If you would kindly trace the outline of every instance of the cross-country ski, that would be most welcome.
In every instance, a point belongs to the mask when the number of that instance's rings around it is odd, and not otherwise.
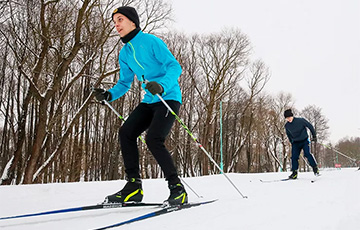
[[[280,179],[268,180],[264,180],[260,179],[261,182],[266,183],[270,183],[277,182],[288,181],[292,179],[286,178],[282,178],[284,179]]]
[[[264,183],[271,183],[278,182],[293,181],[304,180],[308,180],[313,183],[319,178],[315,177],[311,179],[301,178],[294,179],[286,178],[280,179],[268,180],[264,180],[260,179],[261,182]]]
[[[0,222],[1,220],[12,219],[23,218],[28,217],[43,216],[55,214],[68,213],[82,211],[101,209],[121,208],[138,207],[150,207],[148,206],[160,207],[164,204],[160,203],[102,203],[100,204],[92,205],[76,207],[62,209],[58,209],[47,211],[33,213],[23,214],[5,217],[0,217]]]
[[[212,200],[208,201],[204,201],[200,202],[189,203],[182,205],[166,206],[162,208],[159,210],[155,211],[142,215],[133,218],[125,221],[123,221],[113,224],[98,228],[95,230],[101,230],[113,228],[121,226],[126,224],[130,224],[139,221],[147,219],[154,217],[181,210],[199,206],[202,205],[209,204],[214,202],[217,200]]]

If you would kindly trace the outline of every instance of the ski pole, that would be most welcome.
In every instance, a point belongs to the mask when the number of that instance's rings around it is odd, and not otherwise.
[[[158,97],[167,108],[170,112],[170,113],[174,115],[176,119],[182,126],[197,144],[200,149],[205,153],[210,160],[210,161],[214,163],[214,164],[220,171],[230,183],[243,198],[249,198],[246,196],[244,196],[236,186],[224,172],[221,168],[206,150],[192,133],[189,129],[177,115],[166,102],[159,94],[156,94]],[[147,81],[144,82],[147,83]]]
[[[120,115],[113,107],[114,106],[111,106],[109,102],[105,100],[101,101],[110,108],[121,120],[125,122],[126,121],[125,118]],[[138,138],[145,144],[146,144],[145,140],[140,136]]]
[[[203,198],[203,196],[199,196],[192,188],[192,187],[189,186],[185,181],[185,180],[180,177],[179,177],[183,184],[184,183],[198,198]]]
[[[126,121],[125,118],[120,115],[111,105],[108,101],[104,100],[103,99],[104,104],[108,106],[120,119],[125,122]],[[202,198],[202,196],[199,196],[181,177],[179,177],[182,182],[199,198]],[[146,142],[141,136],[137,137],[145,144],[146,144]]]

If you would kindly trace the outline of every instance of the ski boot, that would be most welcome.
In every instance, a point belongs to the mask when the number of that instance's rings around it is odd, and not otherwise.
[[[170,185],[168,186],[170,190],[170,195],[166,201],[163,203],[170,205],[170,206],[177,205],[183,205],[188,203],[188,196],[183,185],[180,183],[172,185]]]
[[[133,202],[141,202],[143,198],[142,181],[138,178],[127,178],[128,182],[126,184],[123,189],[116,193],[108,196],[105,199],[105,203],[123,203],[132,201]]]
[[[287,178],[292,179],[297,179],[298,173],[297,169],[296,171],[295,169],[290,176]]]
[[[313,171],[315,176],[320,176],[319,170],[317,166],[315,166],[314,168],[313,166]]]

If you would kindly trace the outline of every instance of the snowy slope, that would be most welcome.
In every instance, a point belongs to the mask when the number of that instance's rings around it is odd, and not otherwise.
[[[199,198],[188,189],[189,199],[192,201],[219,198],[215,203],[168,214],[120,227],[117,229],[152,229],[156,230],[181,229],[207,230],[212,229],[242,229],[246,230],[257,229],[279,229],[304,230],[308,229],[325,230],[339,229],[344,230],[360,229],[360,171],[352,168],[339,170],[327,170],[321,171],[322,175],[315,183],[310,183],[314,176],[310,173],[299,173],[299,180],[293,181],[265,183],[259,181],[286,178],[289,173],[239,174],[227,174],[231,179],[249,199],[243,199],[222,175],[217,175],[194,178],[185,178],[186,182],[203,198]],[[112,181],[108,182],[93,182],[58,184],[7,186],[0,186],[0,217],[72,207],[95,204],[101,202],[105,196],[122,188],[124,181]],[[92,229],[116,223],[125,220],[156,210],[155,208],[135,208],[131,208],[85,211],[79,212],[9,220],[0,220],[0,229],[53,229]],[[162,202],[168,195],[167,183],[162,179],[152,179],[143,181],[144,195],[144,202]]]

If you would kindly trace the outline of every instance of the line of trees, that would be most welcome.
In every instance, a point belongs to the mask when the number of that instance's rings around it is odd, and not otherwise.
[[[224,166],[225,172],[253,172],[276,171],[280,168],[286,169],[289,159],[289,144],[285,135],[283,113],[284,109],[294,106],[291,94],[280,93],[276,98],[266,94],[263,89],[270,77],[269,68],[260,60],[251,61],[251,44],[249,38],[238,29],[227,29],[215,34],[190,36],[175,32],[161,33],[171,19],[172,6],[161,0],[134,0],[112,1],[89,0],[75,1],[67,0],[13,1],[0,2],[0,44],[2,48],[0,52],[0,184],[18,184],[104,180],[125,178],[117,135],[122,122],[107,108],[95,101],[91,92],[91,87],[111,88],[119,78],[118,53],[122,45],[115,31],[110,17],[112,10],[120,5],[131,5],[138,9],[142,28],[146,32],[157,33],[166,43],[183,68],[183,73],[179,80],[183,95],[183,103],[179,116],[216,160],[220,161],[219,118],[219,103],[223,101],[223,138]],[[193,176],[217,173],[216,169],[194,143],[180,124],[176,123],[166,143],[173,156],[182,176]],[[142,91],[139,83],[134,80],[132,89],[124,96],[112,104],[125,118],[142,99]],[[162,177],[160,169],[144,144],[139,140],[141,171],[143,178]],[[327,121],[318,107],[312,105],[300,112],[316,126],[319,142],[327,139]],[[326,165],[332,161],[326,158],[325,150],[319,146],[313,146],[317,158]]]

